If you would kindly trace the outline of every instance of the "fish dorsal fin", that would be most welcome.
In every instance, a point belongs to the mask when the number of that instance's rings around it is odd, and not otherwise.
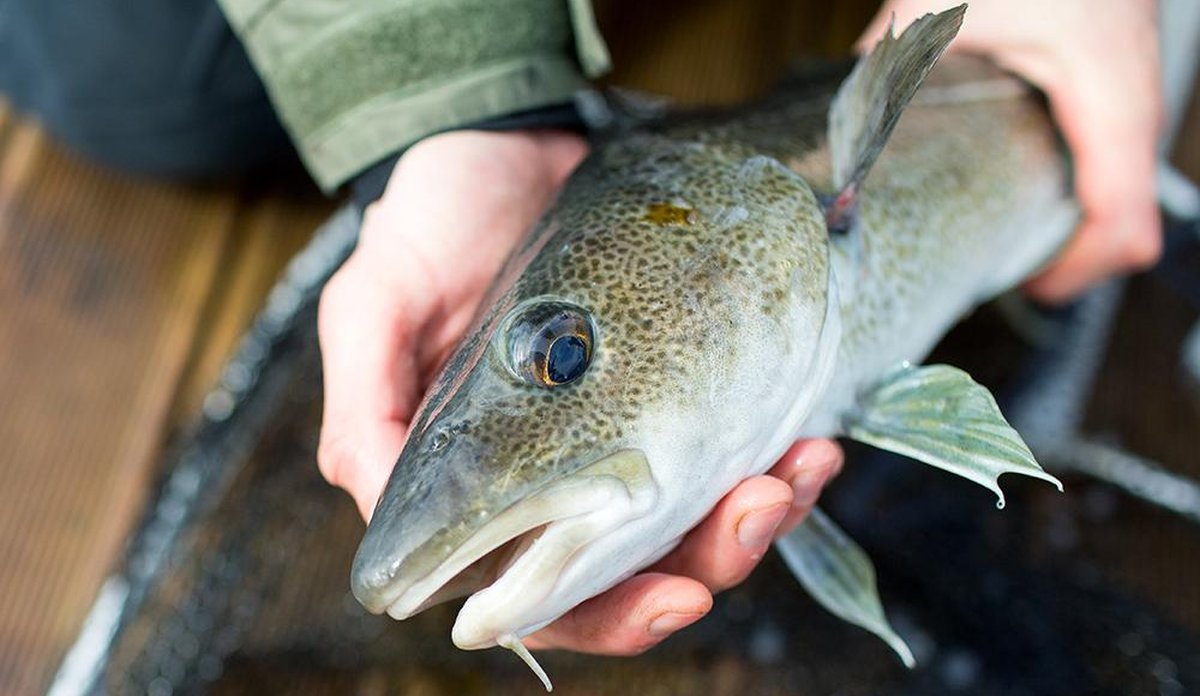
[[[1062,484],[1040,467],[1026,443],[1004,418],[990,392],[963,371],[947,365],[916,367],[906,365],[884,378],[872,391],[862,397],[854,414],[846,419],[846,432],[852,438],[877,447],[905,455],[971,480],[992,490],[998,497],[997,507],[1004,507],[1004,497],[998,483],[999,476],[1006,473],[1016,473],[1049,481],[1062,491]]]
[[[843,620],[868,630],[886,642],[909,668],[916,664],[912,652],[887,621],[878,592],[874,567],[866,553],[818,508],[813,508],[807,519],[794,530],[776,542],[776,546],[789,568],[812,597],[826,609]]]
[[[836,196],[828,205],[827,216],[836,224],[852,210],[857,189],[885,144],[903,110],[914,95],[925,77],[960,29],[966,4],[935,14],[928,14],[916,20],[896,38],[891,27],[867,56],[861,58],[839,89],[830,107],[828,131]]]

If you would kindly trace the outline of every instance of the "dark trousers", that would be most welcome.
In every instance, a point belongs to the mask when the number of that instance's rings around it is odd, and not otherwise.
[[[233,34],[214,0],[0,0],[0,94],[19,112],[31,115],[71,148],[96,161],[122,169],[163,176],[196,178],[218,176],[254,168],[291,151],[287,138],[239,41]]]

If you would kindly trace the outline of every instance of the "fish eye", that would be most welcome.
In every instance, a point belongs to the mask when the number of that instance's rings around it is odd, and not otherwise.
[[[554,301],[541,301],[520,306],[512,312],[506,324],[507,364],[510,371],[521,380],[538,387],[551,388],[575,382],[585,374],[590,364],[594,348],[594,333],[590,316],[584,309],[569,303]]]

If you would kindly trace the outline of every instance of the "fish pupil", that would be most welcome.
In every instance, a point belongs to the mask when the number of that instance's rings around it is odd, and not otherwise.
[[[551,345],[548,353],[546,367],[546,376],[555,384],[564,384],[578,379],[583,373],[587,366],[587,348],[583,340],[577,336],[571,335],[558,338]]]

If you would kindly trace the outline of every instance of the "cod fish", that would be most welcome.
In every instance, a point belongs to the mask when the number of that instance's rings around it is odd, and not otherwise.
[[[962,23],[965,6],[918,19],[897,38],[891,32],[845,76],[792,87],[754,107],[631,128],[596,146],[502,269],[471,330],[429,391],[352,564],[352,592],[368,610],[404,619],[438,602],[467,595],[451,632],[462,650],[502,646],[515,651],[551,686],[520,640],[665,555],[740,481],[768,470],[797,437],[846,436],[949,470],[1000,493],[997,477],[1010,471],[1051,481],[983,386],[950,365],[917,366],[941,335],[968,310],[1018,283],[1053,257],[1068,239],[1078,215],[1063,152],[1041,102],[1020,82],[979,61],[954,57],[930,72]],[[866,555],[819,510],[777,546],[805,588],[830,611],[881,636],[911,665],[913,656],[885,619]]]

